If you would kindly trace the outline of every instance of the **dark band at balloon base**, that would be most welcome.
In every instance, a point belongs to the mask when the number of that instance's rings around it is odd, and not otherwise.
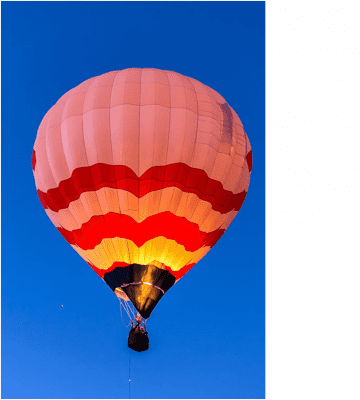
[[[157,304],[163,296],[175,283],[175,277],[166,270],[150,265],[131,264],[131,265],[124,267],[118,267],[111,271],[104,274],[104,280],[113,291],[120,287],[126,294],[136,309],[143,318],[147,319]]]

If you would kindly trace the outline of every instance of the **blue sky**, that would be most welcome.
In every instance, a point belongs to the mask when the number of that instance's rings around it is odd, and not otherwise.
[[[2,302],[2,398],[128,398],[129,350],[127,346],[127,330],[121,323],[117,298],[61,236],[47,217],[37,197],[31,167],[31,154],[38,127],[46,111],[68,90],[89,78],[106,72],[133,67],[151,67],[175,71],[194,78],[218,91],[238,114],[244,125],[253,149],[253,168],[248,195],[236,219],[210,253],[179,281],[159,303],[148,322],[150,350],[141,354],[131,352],[131,398],[264,398],[265,394],[265,2],[254,2],[2,2]]]

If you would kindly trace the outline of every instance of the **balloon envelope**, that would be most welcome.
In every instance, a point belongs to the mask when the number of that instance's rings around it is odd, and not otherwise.
[[[34,147],[32,162],[36,186],[41,203],[52,222],[67,241],[110,287],[119,295],[120,286],[143,316],[148,315],[164,293],[208,252],[220,238],[238,212],[247,193],[252,165],[252,155],[250,143],[239,118],[220,94],[196,80],[171,71],[133,68],[109,73],[89,79],[65,94],[46,114],[40,125]]]

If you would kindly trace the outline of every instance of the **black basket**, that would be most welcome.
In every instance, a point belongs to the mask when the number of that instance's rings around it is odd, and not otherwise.
[[[147,333],[148,332],[137,330],[132,330],[129,332],[128,341],[128,347],[138,352],[140,352],[148,350],[149,346],[149,339]]]

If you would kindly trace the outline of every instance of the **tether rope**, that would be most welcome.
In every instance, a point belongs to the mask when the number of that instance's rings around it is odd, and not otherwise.
[[[130,369],[130,356],[131,354],[129,350],[129,400],[131,397],[130,386],[131,382]]]

